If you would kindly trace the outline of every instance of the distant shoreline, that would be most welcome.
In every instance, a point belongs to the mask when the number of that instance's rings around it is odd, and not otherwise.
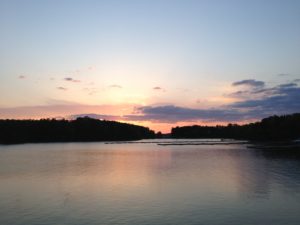
[[[244,141],[271,142],[278,143],[300,139],[300,113],[296,114],[278,116],[274,116],[262,119],[260,122],[245,124],[246,125],[229,124],[226,126],[198,126],[200,125],[178,127],[172,128],[171,134],[166,134],[156,133],[148,128],[131,124],[112,121],[93,119],[88,117],[78,118],[75,120],[58,120],[52,119],[30,120],[0,120],[0,144],[44,143],[92,142],[129,141],[136,141],[144,139],[162,138],[179,139],[231,139],[237,141]]]
[[[109,121],[93,119],[86,117],[82,118],[78,118],[72,121],[66,120],[45,119],[39,120],[0,120],[0,144],[37,143],[43,143],[88,142],[111,141],[125,141],[147,139],[155,137],[155,132],[145,127],[113,121]]]

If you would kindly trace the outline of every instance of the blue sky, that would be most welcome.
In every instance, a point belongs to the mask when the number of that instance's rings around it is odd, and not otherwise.
[[[145,111],[140,111],[141,107],[179,107],[197,110],[223,109],[232,106],[237,102],[249,100],[262,100],[268,96],[258,96],[248,89],[250,85],[234,86],[233,83],[244,80],[264,81],[264,89],[275,88],[282,84],[291,83],[300,78],[300,1],[224,1],[169,1],[165,0],[157,1],[62,1],[27,1],[1,0],[0,5],[0,27],[1,31],[0,46],[0,84],[1,88],[0,105],[0,116],[4,118],[9,116],[21,118],[25,107],[31,107],[32,111],[24,113],[30,118],[30,112],[37,110],[31,117],[64,116],[71,114],[90,113],[125,116],[130,114],[131,118],[136,118],[136,113],[144,115]],[[231,95],[240,90],[248,91],[248,99]],[[200,115],[189,122],[200,123],[205,119]],[[65,112],[56,108],[66,105],[74,106]],[[216,123],[223,121],[220,117],[210,119]],[[146,114],[144,123],[153,121]],[[48,107],[48,112],[40,111],[40,107]],[[258,114],[249,119],[259,119],[262,115]],[[110,105],[112,111],[101,109]],[[300,111],[300,108],[294,107],[292,111]],[[243,108],[244,118],[249,118]],[[155,121],[159,124],[159,115]],[[277,113],[284,113],[281,108]]]

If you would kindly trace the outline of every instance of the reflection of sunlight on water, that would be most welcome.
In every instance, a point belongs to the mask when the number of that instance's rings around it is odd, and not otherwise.
[[[99,186],[103,191],[107,190],[117,195],[124,195],[141,191],[146,192],[147,190],[152,188],[155,183],[155,177],[153,173],[155,171],[166,168],[171,162],[171,155],[169,150],[157,151],[146,151],[128,150],[107,150],[96,153],[92,152],[94,159],[97,163],[93,163],[80,177],[81,181],[89,184],[89,188],[95,187],[95,192],[99,191]],[[90,156],[91,152],[82,152],[82,154]],[[70,178],[71,183],[74,178]]]
[[[239,218],[255,222],[254,218],[265,222],[269,216],[293,219],[292,223],[299,220],[294,209],[300,207],[300,178],[299,161],[295,159],[278,157],[255,150],[248,150],[243,146],[236,145],[216,146],[159,146],[149,143],[107,145],[98,143],[48,144],[5,146],[0,147],[0,220],[1,224],[11,224],[17,219],[24,224],[58,224],[89,220],[91,224],[116,224],[123,220],[127,224],[143,224],[144,220],[151,221],[151,224],[172,224],[177,223],[184,224],[187,218],[195,224],[201,221],[205,221],[209,224],[217,224],[229,218]],[[282,199],[286,207],[277,212],[275,207],[283,204]],[[250,208],[255,215],[248,214]]]

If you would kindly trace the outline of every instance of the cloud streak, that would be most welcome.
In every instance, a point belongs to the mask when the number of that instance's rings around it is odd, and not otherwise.
[[[161,87],[157,86],[152,88],[154,89],[152,90],[165,90]]]
[[[236,109],[241,109],[254,110],[254,109],[262,114],[284,114],[289,113],[300,112],[300,87],[295,83],[287,83],[285,84],[281,84],[272,88],[266,89],[261,90],[262,93],[267,93],[265,96],[259,99],[240,101],[227,106]],[[261,115],[258,113],[257,117]]]
[[[113,88],[122,89],[123,87],[122,86],[117,84],[114,84],[109,86],[111,88]]]
[[[77,80],[71,77],[68,77],[64,78],[64,81],[72,82],[76,83],[80,83],[82,81],[78,80]]]
[[[265,82],[261,81],[259,81],[252,79],[246,79],[248,80],[243,80],[232,83],[232,86],[246,86],[254,88],[261,88],[265,86]]]
[[[67,91],[68,89],[64,87],[60,87],[62,86],[58,87],[57,88],[57,89],[63,91]]]
[[[242,114],[238,110],[232,109],[197,109],[185,107],[181,107],[173,105],[165,105],[161,106],[149,106],[139,107],[136,109],[137,115],[128,115],[124,116],[127,120],[136,121],[151,121],[169,123],[187,121],[201,121],[199,120],[208,121],[230,121],[240,119],[238,120],[245,119]]]

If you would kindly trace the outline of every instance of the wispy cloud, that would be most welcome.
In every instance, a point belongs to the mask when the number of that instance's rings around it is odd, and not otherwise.
[[[284,88],[282,89],[287,88],[297,87],[297,84],[295,83],[285,83],[287,84],[282,84],[277,87],[277,89]]]
[[[161,91],[163,92],[167,91],[163,88],[159,86],[155,86],[154,88],[153,86],[153,90],[157,91]]]
[[[261,88],[265,86],[265,82],[261,81],[258,81],[254,79],[246,79],[248,80],[243,80],[232,83],[232,86],[243,86],[241,85],[255,88]]]
[[[286,73],[281,73],[277,75],[283,77],[290,76],[290,74]]]
[[[237,109],[241,109],[250,111],[255,109],[257,113],[257,117],[267,114],[283,114],[296,112],[300,112],[300,87],[295,83],[287,83],[285,84],[281,84],[271,88],[261,90],[261,92],[268,94],[260,98],[256,99],[240,101],[227,106]]]
[[[111,88],[118,88],[119,89],[124,88],[122,86],[117,84],[114,84],[109,86]]]
[[[65,91],[69,90],[68,89],[64,87],[60,87],[62,86],[56,88],[59,90]]]
[[[75,79],[71,77],[68,77],[64,78],[65,81],[77,83],[82,82],[79,80]]]
[[[265,88],[266,85],[264,81],[262,81],[251,79],[247,79],[245,80],[237,81],[233,83],[232,82],[232,86],[238,88],[238,90],[231,93],[227,93],[223,95],[225,96],[232,97],[234,98],[241,99],[255,99],[264,96],[269,92],[272,90],[269,88]]]
[[[95,70],[96,67],[94,66],[90,66],[86,69],[89,71],[91,71]]]
[[[98,89],[96,88],[84,88],[81,90],[88,92],[88,95],[93,95],[98,93]]]

